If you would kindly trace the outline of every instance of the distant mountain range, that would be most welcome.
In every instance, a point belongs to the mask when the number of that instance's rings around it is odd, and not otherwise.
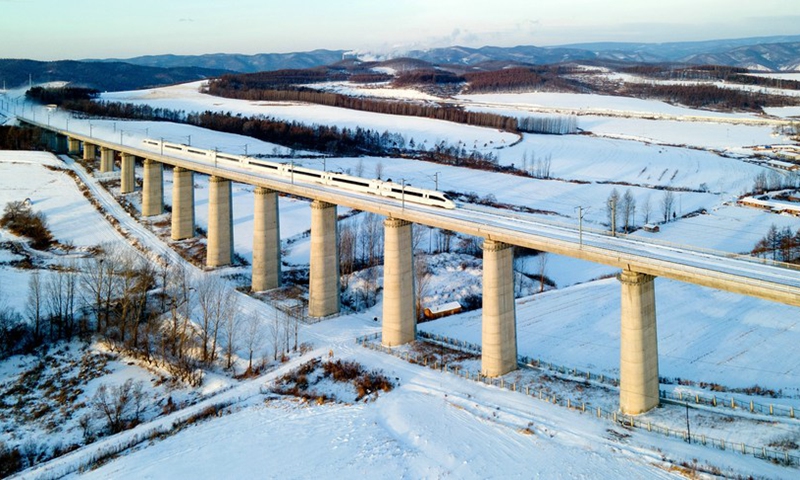
[[[282,54],[270,53],[251,55],[218,53],[214,54],[194,55],[150,55],[124,59],[84,60],[94,62],[123,62],[136,65],[165,68],[184,67],[199,67],[213,69],[219,69],[244,73],[285,69],[303,69],[332,64],[341,60],[345,52],[344,50],[313,50],[315,51]]]
[[[193,66],[161,68],[136,65],[130,63],[116,62],[103,63],[74,61],[70,60],[46,62],[30,60],[0,59],[0,80],[9,88],[19,87],[29,82],[40,83],[55,81],[69,81],[72,85],[95,88],[99,90],[115,91],[136,89],[182,83],[221,75],[230,71],[219,69]]]
[[[0,59],[0,81],[10,88],[26,84],[30,79],[35,83],[54,81],[68,81],[75,85],[112,91],[136,89],[180,83],[236,72],[245,73],[285,69],[304,69],[337,64],[344,66],[360,61],[396,60],[385,65],[396,63],[440,66],[449,65],[451,71],[495,70],[515,65],[549,64],[567,62],[587,62],[612,64],[627,63],[677,63],[726,65],[762,70],[785,71],[800,71],[800,35],[693,42],[655,43],[592,43],[545,47],[528,46],[506,47],[451,47],[378,54],[340,50],[316,50],[307,52],[246,55],[239,54],[175,55],[155,55],[123,59],[42,62],[30,60]]]
[[[350,52],[343,50],[318,50],[294,53],[245,55],[237,54],[212,54],[192,56],[159,55],[120,59],[96,60],[103,62],[115,61],[154,67],[197,67],[229,70],[245,73],[260,71],[284,69],[303,69],[332,64],[345,58],[358,58],[372,60],[387,60],[393,58],[405,57],[423,60],[432,64],[456,64],[464,66],[476,66],[498,62],[526,64],[545,64],[581,61],[610,61],[615,62],[717,64],[764,70],[787,71],[800,70],[800,35],[688,42],[656,43],[591,43],[546,47],[531,46],[470,48],[457,46],[424,50],[396,51],[389,54],[376,54],[368,52]]]

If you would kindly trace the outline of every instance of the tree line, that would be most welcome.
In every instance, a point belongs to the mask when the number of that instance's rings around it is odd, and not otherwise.
[[[512,117],[490,113],[472,112],[459,107],[447,105],[430,105],[413,102],[382,100],[357,97],[300,87],[291,89],[273,89],[251,88],[226,76],[209,82],[205,92],[220,97],[260,101],[302,102],[375,113],[410,116],[435,119],[476,126],[494,128],[513,132],[517,132],[517,120]]]
[[[541,90],[570,91],[574,92],[579,90],[576,85],[560,76],[571,71],[567,66],[543,66],[541,67],[517,67],[491,71],[466,73],[464,77],[467,83],[464,93],[483,93],[529,91],[533,89]]]
[[[24,128],[13,126],[0,126],[0,150],[23,150],[27,151],[40,149],[41,145],[42,131],[38,127]]]
[[[712,108],[731,110],[760,111],[762,107],[794,105],[799,101],[795,98],[786,96],[770,95],[758,92],[753,92],[700,84],[684,85],[637,84],[629,83],[621,88],[621,93],[625,95],[642,98],[653,98],[697,108]]]
[[[622,68],[623,72],[656,78],[675,80],[717,80],[746,85],[755,85],[772,88],[800,90],[800,81],[787,79],[769,77],[750,74],[748,69],[739,67],[715,65],[702,65],[679,68],[673,68],[651,65]]]
[[[793,232],[789,226],[780,229],[774,224],[772,224],[765,236],[758,241],[751,252],[753,255],[778,261],[790,263],[800,263],[800,229]]]

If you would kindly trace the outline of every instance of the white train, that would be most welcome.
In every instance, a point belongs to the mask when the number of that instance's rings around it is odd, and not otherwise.
[[[443,193],[438,191],[433,191],[376,179],[368,179],[334,172],[318,170],[295,166],[289,163],[278,163],[250,157],[225,153],[193,147],[188,145],[165,142],[160,140],[144,139],[143,144],[157,149],[164,154],[180,154],[184,156],[214,163],[225,162],[234,162],[241,165],[249,165],[256,166],[269,173],[283,177],[337,187],[346,190],[392,198],[407,202],[451,209],[456,207],[455,203]]]

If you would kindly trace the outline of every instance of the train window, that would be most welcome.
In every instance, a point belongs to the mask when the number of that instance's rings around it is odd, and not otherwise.
[[[369,187],[369,183],[367,182],[355,180],[348,178],[337,177],[333,177],[332,179],[337,182],[359,186],[364,187]]]
[[[257,161],[250,160],[250,163],[256,166],[267,168],[273,170],[278,170],[278,165],[266,163],[262,163]]]
[[[307,176],[315,178],[320,178],[323,176],[320,174],[318,174],[310,172],[295,170],[293,174],[298,175]]]

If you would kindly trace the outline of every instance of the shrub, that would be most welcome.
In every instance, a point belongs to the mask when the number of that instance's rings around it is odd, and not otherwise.
[[[3,215],[0,219],[0,227],[6,227],[16,235],[25,236],[30,238],[32,247],[38,249],[47,249],[53,242],[53,237],[49,230],[45,216],[42,212],[34,212],[28,203],[23,201],[15,201],[7,203]]]
[[[17,448],[9,449],[4,443],[0,442],[0,478],[4,478],[13,474],[20,470],[22,467],[22,456]]]

